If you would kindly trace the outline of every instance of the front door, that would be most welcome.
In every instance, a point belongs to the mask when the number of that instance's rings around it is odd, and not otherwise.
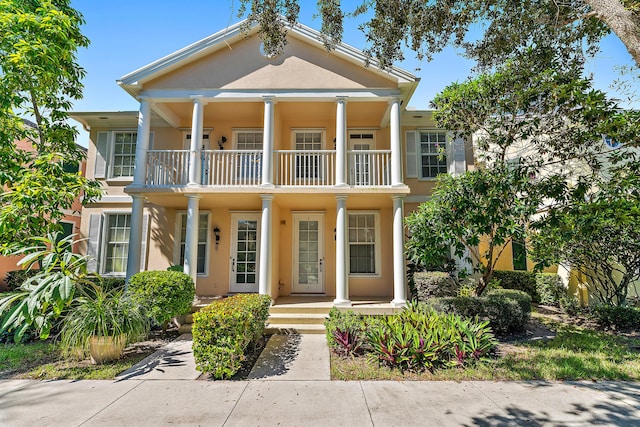
[[[324,293],[324,282],[323,278],[324,266],[323,243],[323,214],[309,214],[299,213],[293,215],[294,230],[293,239],[293,293]]]
[[[258,271],[260,223],[260,213],[232,214],[232,241],[230,263],[230,291],[247,293],[254,292],[258,292]]]

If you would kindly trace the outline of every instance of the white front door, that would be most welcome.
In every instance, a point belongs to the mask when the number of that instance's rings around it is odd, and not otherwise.
[[[230,263],[230,292],[258,292],[258,275],[260,220],[261,215],[258,213],[245,213],[243,214],[232,214],[232,241]]]
[[[298,213],[293,215],[294,228],[293,233],[293,293],[324,293],[324,264],[323,241],[323,214],[310,214]]]

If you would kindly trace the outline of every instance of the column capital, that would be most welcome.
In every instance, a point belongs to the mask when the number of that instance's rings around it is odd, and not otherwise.
[[[275,95],[263,95],[262,98],[265,103],[274,103],[276,102]]]
[[[394,201],[398,200],[403,201],[405,197],[405,195],[403,194],[394,194],[391,197]]]
[[[195,103],[199,103],[203,105],[205,105],[208,103],[205,100],[203,95],[190,95],[189,98],[193,101],[194,105]]]
[[[402,97],[399,95],[393,95],[389,97],[389,104],[397,103],[402,101]]]
[[[185,197],[188,199],[198,200],[202,198],[203,197],[199,194],[192,193],[190,194],[185,194]]]
[[[272,194],[260,194],[261,200],[266,201],[272,201],[274,199],[274,195]]]
[[[137,98],[139,102],[150,102],[151,97],[144,95],[140,95],[142,96],[138,96]]]
[[[132,193],[134,194],[130,194],[130,197],[135,200],[141,200],[145,201],[146,200],[146,196],[145,194],[137,193]]]
[[[340,95],[341,96],[336,96],[336,102],[339,103],[341,102],[346,103],[348,99],[348,96],[344,96]]]
[[[348,195],[344,194],[336,194],[336,200],[346,200],[348,199]]]

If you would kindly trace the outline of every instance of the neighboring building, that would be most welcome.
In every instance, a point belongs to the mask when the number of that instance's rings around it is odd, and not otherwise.
[[[130,276],[142,270],[163,270],[172,265],[181,265],[195,279],[197,295],[206,296],[240,292],[259,292],[274,297],[293,294],[333,296],[336,305],[349,305],[351,297],[387,297],[400,306],[406,301],[403,216],[428,198],[438,173],[462,173],[473,162],[472,147],[435,126],[429,111],[413,111],[406,108],[420,80],[410,73],[395,67],[387,71],[365,66],[365,58],[361,51],[342,44],[330,53],[325,50],[319,33],[300,24],[291,29],[285,53],[275,58],[263,57],[255,27],[246,38],[239,23],[122,77],[117,83],[140,102],[140,112],[77,112],[71,115],[90,132],[87,175],[104,183],[105,197],[83,209],[82,234],[88,238],[87,253],[93,258],[89,266],[104,276]],[[447,156],[440,156],[441,147],[447,147]]]
[[[63,236],[67,236],[76,233],[80,233],[81,217],[82,204],[79,200],[75,200],[71,208],[64,211],[64,216],[60,221],[63,228]],[[7,272],[20,269],[17,264],[23,256],[11,256],[4,257],[0,256],[0,290],[4,290],[6,284],[5,280]],[[33,153],[36,149],[31,141],[27,140],[16,141],[16,149]],[[77,172],[79,168],[84,175],[86,167],[86,163],[84,160],[81,165],[70,165],[68,170]],[[37,125],[27,120],[23,120],[25,126],[29,126],[35,128]],[[74,252],[78,249],[77,245],[74,245]]]

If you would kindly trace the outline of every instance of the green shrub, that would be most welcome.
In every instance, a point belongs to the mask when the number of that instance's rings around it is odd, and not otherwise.
[[[427,271],[429,272],[417,272],[413,274],[414,284],[414,290],[415,294],[411,296],[418,301],[425,302],[430,298],[441,297],[455,296],[458,291],[459,285],[456,279],[444,272]]]
[[[197,368],[204,373],[212,374],[215,379],[231,378],[240,368],[242,363],[245,359],[245,352],[251,342],[255,343],[262,334],[268,317],[271,299],[268,295],[248,294],[240,294],[214,302],[200,311],[194,314],[194,321],[192,329],[193,339],[193,350]]]
[[[125,278],[119,277],[104,277],[97,275],[93,276],[89,276],[87,279],[96,285],[106,292],[115,291],[119,290],[124,291],[125,286],[126,282]]]
[[[329,348],[337,354],[344,356],[349,356],[359,353],[365,341],[365,333],[366,329],[364,317],[351,311],[342,311],[334,307],[330,311],[329,316],[324,323],[326,331],[326,336]]]
[[[181,265],[172,265],[167,268],[167,271],[171,271],[184,272],[184,267]]]
[[[634,307],[618,306],[597,306],[592,311],[597,321],[602,327],[613,328],[620,330],[640,330],[640,309]]]
[[[529,317],[529,313],[523,313],[522,307],[516,300],[500,295],[491,295],[480,297],[455,297],[435,298],[426,303],[431,307],[437,311],[445,313],[453,313],[469,319],[477,318],[488,321],[490,326],[493,331],[500,334],[518,331],[523,329]]]
[[[500,280],[500,286],[505,289],[511,289],[523,291],[530,295],[533,302],[538,304],[540,301],[540,296],[536,288],[536,277],[535,273],[526,271],[506,271],[498,270],[494,272],[494,278]]]
[[[8,291],[16,291],[26,280],[31,278],[37,275],[41,271],[37,269],[29,269],[27,270],[13,270],[6,273],[5,281]]]
[[[580,311],[580,306],[578,300],[574,296],[568,295],[564,295],[560,300],[560,306],[563,311],[567,314],[571,316],[577,316]]]
[[[567,295],[567,290],[564,285],[560,276],[554,273],[538,273],[536,276],[536,288],[539,295],[541,304],[549,305],[559,307],[560,305],[560,300]]]
[[[486,293],[487,298],[508,298],[516,301],[520,307],[522,312],[523,317],[520,321],[524,325],[528,322],[530,318],[531,308],[532,299],[530,295],[522,291],[515,290],[511,289],[495,289]]]
[[[456,315],[439,313],[420,303],[410,305],[398,315],[383,316],[377,327],[368,329],[367,337],[373,353],[380,363],[395,368],[414,371],[433,370],[444,367],[461,366],[482,358],[488,354],[496,344],[487,322],[463,319]]]
[[[195,286],[190,276],[184,273],[169,271],[146,271],[135,274],[130,280],[127,291],[133,300],[144,306],[150,316],[158,325],[162,325],[165,330],[168,323],[173,317],[186,314],[190,311],[195,295]]]

